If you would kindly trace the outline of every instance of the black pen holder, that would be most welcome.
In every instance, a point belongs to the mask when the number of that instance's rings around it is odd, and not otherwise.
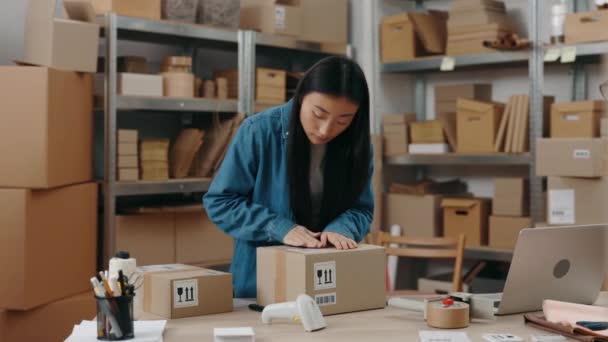
[[[128,340],[134,338],[133,299],[135,295],[128,295],[119,297],[101,298],[96,296],[97,308],[97,340],[111,341]]]

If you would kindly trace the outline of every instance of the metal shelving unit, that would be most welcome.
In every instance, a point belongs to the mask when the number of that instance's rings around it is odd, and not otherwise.
[[[101,26],[102,44],[106,54],[105,64],[104,114],[104,169],[103,192],[104,196],[103,261],[115,253],[115,219],[117,198],[123,196],[133,196],[188,193],[198,193],[208,191],[212,179],[180,179],[161,182],[140,181],[134,182],[121,182],[116,179],[117,118],[120,113],[132,111],[191,113],[195,115],[206,115],[210,113],[223,112],[229,113],[240,112],[250,116],[255,113],[256,106],[254,102],[256,47],[261,46],[280,52],[282,50],[296,50],[320,55],[341,54],[350,54],[350,47],[303,42],[287,37],[273,36],[252,31],[246,31],[192,24],[119,16],[113,13],[97,18]],[[118,41],[135,41],[181,47],[185,54],[191,54],[196,61],[199,48],[206,48],[236,51],[238,56],[239,78],[239,100],[218,100],[195,98],[162,98],[127,96],[118,96],[116,87],[117,71]]]
[[[531,159],[530,154],[518,154],[514,155],[508,154],[464,154],[450,153],[439,155],[435,154],[425,155],[410,155],[385,158],[385,163],[389,165],[400,165],[404,166],[425,165],[530,165]]]

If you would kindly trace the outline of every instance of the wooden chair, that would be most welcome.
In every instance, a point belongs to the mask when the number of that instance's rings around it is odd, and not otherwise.
[[[465,236],[461,234],[458,238],[423,238],[407,237],[403,236],[395,237],[386,232],[379,232],[377,236],[377,244],[386,248],[386,252],[387,256],[405,257],[427,259],[454,259],[453,292],[462,292],[462,268],[465,243]],[[390,247],[391,244],[396,244],[400,247]]]

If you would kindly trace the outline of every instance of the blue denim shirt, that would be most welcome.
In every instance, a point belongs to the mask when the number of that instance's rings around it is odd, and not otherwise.
[[[234,254],[231,269],[236,297],[245,298],[256,298],[256,247],[281,244],[285,236],[296,224],[290,205],[287,177],[287,142],[290,114],[292,107],[291,101],[286,104],[248,118],[243,123],[233,139],[223,162],[203,201],[209,217],[215,224],[235,239]],[[323,231],[339,233],[358,242],[367,235],[373,216],[373,196],[370,182],[354,207],[344,212],[327,226]]]

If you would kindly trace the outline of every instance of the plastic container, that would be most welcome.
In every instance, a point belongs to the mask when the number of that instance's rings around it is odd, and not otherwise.
[[[133,301],[134,295],[106,298],[96,297],[97,307],[97,312],[98,340],[113,341],[134,339],[134,328]]]

